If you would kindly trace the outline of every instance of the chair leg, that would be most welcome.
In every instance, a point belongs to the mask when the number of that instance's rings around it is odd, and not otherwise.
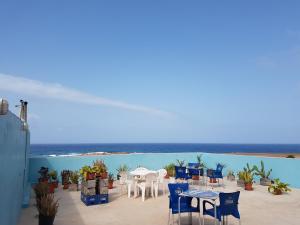
[[[201,225],[201,211],[199,209],[199,220],[198,218],[199,222],[198,220],[199,225]]]
[[[129,184],[127,185],[128,193],[128,198],[132,197],[131,196],[131,184]]]
[[[205,223],[205,219],[203,214],[202,221],[202,225],[206,224]]]
[[[168,219],[168,224],[166,225],[170,225],[170,216],[171,210],[169,208]]]
[[[192,212],[190,212],[189,215],[189,223],[192,224]]]
[[[174,214],[172,214],[172,225],[174,225]]]
[[[241,225],[241,219],[239,219],[239,225]]]
[[[145,199],[145,194],[146,190],[144,186],[142,189],[142,200],[144,203]]]

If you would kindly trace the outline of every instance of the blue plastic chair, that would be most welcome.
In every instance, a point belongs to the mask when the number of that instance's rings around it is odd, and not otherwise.
[[[186,171],[186,167],[175,166],[175,179],[184,179],[186,180],[191,179],[191,175],[190,177],[189,175]]]
[[[207,175],[209,178],[220,179],[224,180],[223,179],[222,171],[224,167],[224,165],[218,164],[217,163],[217,167],[216,170],[211,170],[213,169],[207,170]],[[218,181],[219,184],[219,180]]]
[[[188,167],[193,168],[198,168],[199,167],[199,163],[188,163]]]
[[[216,206],[216,214],[217,214],[216,218],[220,221],[220,225],[223,218],[223,224],[225,221],[225,217],[226,219],[226,225],[228,222],[228,216],[231,215],[236,218],[239,219],[239,224],[241,224],[240,215],[238,208],[238,203],[240,192],[241,191],[236,191],[238,192],[228,193],[221,193],[219,194],[220,204],[219,206]],[[214,217],[215,217],[214,206],[215,206],[212,202],[205,200],[203,202],[203,222],[202,224],[204,225],[204,215],[208,215]],[[213,207],[211,208],[207,209],[206,205],[208,204]]]
[[[169,210],[168,225],[170,224],[170,216],[172,213],[172,225],[174,222],[174,214],[178,214],[179,212],[179,204],[178,206],[179,200],[179,194],[189,189],[189,184],[187,183],[169,183],[168,186],[170,194],[169,199]],[[190,218],[191,220],[192,212],[198,212],[199,214],[199,220],[200,218],[200,203],[198,198],[197,201],[197,205],[196,207],[192,206],[192,198],[190,197],[181,197],[180,200],[180,213],[190,213]],[[180,221],[180,216],[179,219]]]

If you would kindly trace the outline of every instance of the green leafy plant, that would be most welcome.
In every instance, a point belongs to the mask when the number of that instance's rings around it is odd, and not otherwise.
[[[54,197],[54,195],[52,194],[48,194],[44,196],[37,200],[37,208],[39,212],[39,214],[46,216],[49,216],[54,217],[56,214],[59,206],[58,201],[57,199],[55,202]]]
[[[176,161],[177,161],[178,166],[183,167],[185,164],[185,160],[181,160],[177,159]]]
[[[94,169],[89,166],[86,165],[84,166],[79,170],[79,175],[80,173],[81,178],[86,178],[88,173],[95,173]]]
[[[252,184],[253,182],[253,177],[252,173],[251,173],[247,171],[245,171],[244,173],[243,171],[243,176],[242,180],[243,180],[245,184]]]
[[[235,175],[233,170],[228,170],[227,175],[228,176],[233,176],[234,178]]]
[[[244,176],[244,171],[239,171],[237,174],[239,180],[243,180]]]
[[[260,170],[255,164],[254,169],[255,173],[253,173],[257,176],[261,176],[260,177],[265,179],[269,179],[269,177],[272,171],[272,169],[271,169],[267,171],[265,171],[264,163],[265,162],[261,161],[261,166]]]
[[[121,172],[127,173],[129,171],[129,167],[125,164],[121,165],[120,165],[118,169],[116,169],[118,174],[123,173]]]
[[[78,171],[72,171],[70,174],[70,180],[72,184],[78,184],[80,175]]]
[[[105,173],[107,172],[107,168],[103,160],[97,160],[93,162],[93,167],[92,167],[95,173],[102,174],[100,173]]]
[[[58,181],[57,180],[57,171],[53,170],[49,172],[50,180],[52,182]]]
[[[274,180],[274,183],[269,186],[268,189],[269,192],[275,194],[275,195],[279,195],[283,193],[283,192],[287,192],[292,190],[288,187],[289,185],[289,184],[281,182],[278,178]]]
[[[175,175],[175,164],[173,163],[171,163],[167,165],[163,168],[167,171],[167,175],[171,177],[174,177]]]
[[[197,156],[197,161],[199,165],[199,167],[207,168],[206,167],[206,166],[202,158],[203,156],[204,155],[200,154],[198,155]]]
[[[254,172],[255,168],[255,166],[251,167],[248,162],[246,165],[246,167],[244,167],[244,172],[247,172],[251,174]]]

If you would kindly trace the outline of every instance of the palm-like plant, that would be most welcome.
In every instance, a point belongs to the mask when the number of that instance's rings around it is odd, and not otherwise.
[[[246,184],[252,184],[253,180],[253,176],[252,173],[248,172],[244,172],[243,174],[243,178],[242,178]]]
[[[251,167],[250,166],[248,162],[246,165],[246,167],[244,167],[244,172],[247,172],[251,174],[254,172],[255,168],[255,166]]]
[[[203,160],[202,159],[203,155],[201,154],[199,155],[197,155],[197,161],[199,165],[199,167],[201,167],[205,168],[206,166]]]
[[[264,163],[265,162],[261,161],[261,166],[260,170],[255,164],[254,169],[255,173],[253,173],[257,176],[261,176],[260,177],[265,179],[269,179],[269,177],[272,171],[272,169],[271,169],[267,171],[265,170]]]
[[[274,180],[274,184],[272,184],[268,187],[268,191],[273,194],[278,195],[282,194],[282,192],[287,192],[292,190],[288,187],[289,185],[289,184],[281,182],[278,178]]]
[[[180,167],[183,167],[185,164],[185,160],[181,160],[177,159],[177,162]]]
[[[171,163],[167,165],[163,168],[167,171],[167,175],[170,177],[174,177],[175,173],[175,164],[173,163]]]

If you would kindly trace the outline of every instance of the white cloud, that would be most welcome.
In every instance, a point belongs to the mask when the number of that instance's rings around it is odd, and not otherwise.
[[[12,92],[17,93],[24,95],[28,95],[37,97],[42,98],[57,99],[70,102],[93,105],[101,105],[142,112],[162,116],[172,116],[172,114],[168,112],[161,110],[149,107],[138,105],[131,104],[124,102],[105,98],[93,95],[74,89],[66,87],[60,84],[47,83],[21,77],[3,74],[0,73],[0,90]]]

